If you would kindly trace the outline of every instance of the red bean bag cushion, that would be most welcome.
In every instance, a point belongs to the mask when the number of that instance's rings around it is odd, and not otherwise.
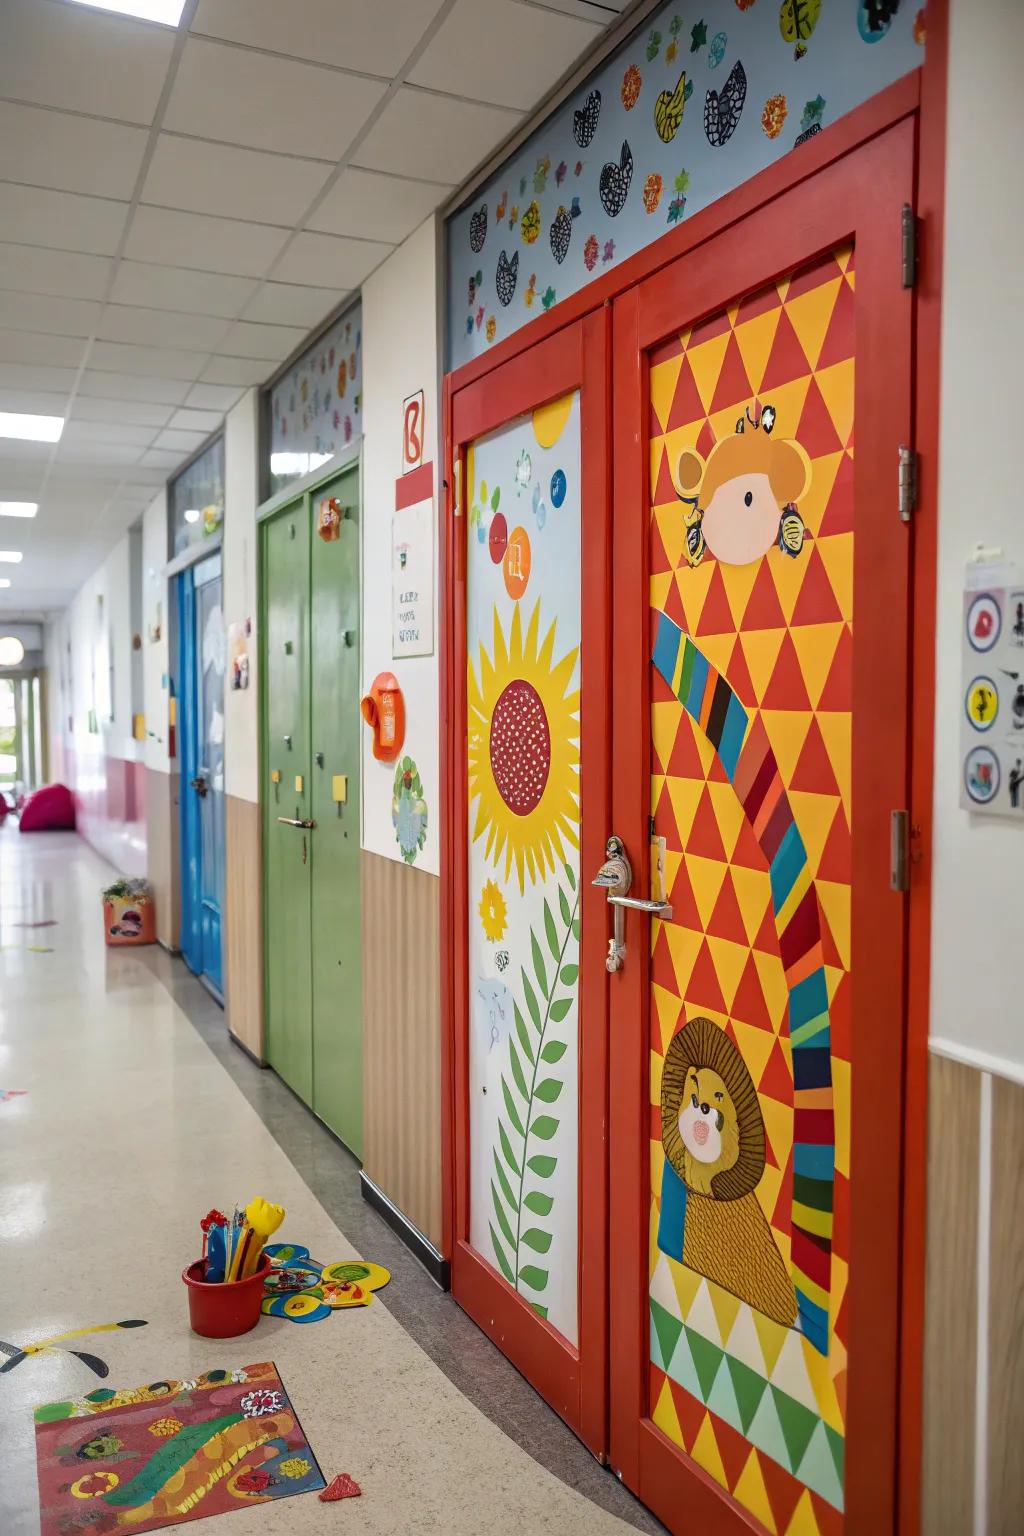
[[[21,832],[67,829],[75,829],[75,808],[72,794],[65,785],[58,783],[42,787],[26,797],[20,814],[19,827]]]
[[[0,824],[2,824],[10,809],[4,793],[0,790]]]

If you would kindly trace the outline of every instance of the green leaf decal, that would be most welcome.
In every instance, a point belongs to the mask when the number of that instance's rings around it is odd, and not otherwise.
[[[532,1020],[539,1033],[542,1029],[541,1013],[537,998],[526,972],[522,970],[521,975],[526,1003]]]
[[[489,1224],[489,1229],[493,1248],[503,1275],[511,1285],[515,1286],[515,1274],[505,1255],[493,1226]]]
[[[499,1136],[503,1153],[507,1162],[515,1175],[520,1176],[522,1171],[516,1159],[506,1132],[499,1118],[498,1125]]]
[[[510,1038],[509,1043],[510,1060],[513,1075],[517,1087],[523,1098],[528,1101],[530,1096],[525,1077],[514,1043]]]
[[[567,1015],[571,1009],[575,1000],[574,996],[567,998],[561,999],[551,1004],[550,1015],[553,1022],[561,1022]]]
[[[541,1178],[549,1178],[553,1173],[557,1165],[557,1158],[544,1154],[536,1154],[528,1159],[527,1165],[531,1171]]]
[[[574,964],[564,966],[560,973],[560,979],[563,985],[570,987],[574,985],[577,981],[579,973],[579,968]]]
[[[549,1277],[549,1272],[529,1264],[521,1267],[519,1271],[519,1278],[534,1291],[541,1291],[546,1288]]]
[[[544,1140],[550,1140],[558,1129],[559,1121],[551,1116],[540,1116],[532,1122],[530,1128],[532,1134]]]
[[[548,1308],[540,1303],[531,1301],[530,1304],[533,1309],[542,1319],[547,1320],[548,1316]]]
[[[545,1103],[550,1104],[555,1102],[559,1097],[564,1086],[562,1082],[552,1078],[547,1078],[535,1086],[535,1096]]]
[[[503,1075],[501,1080],[504,1102],[513,1128],[520,1137],[525,1137],[526,1133],[521,1121],[510,1091]]]
[[[567,1049],[566,1043],[556,1040],[552,1040],[545,1045],[541,1053],[542,1058],[546,1063],[551,1064],[557,1063],[565,1053]]]
[[[548,902],[545,898],[543,910],[544,914],[545,931],[549,949],[556,965],[560,958],[561,948],[554,919]]]
[[[560,909],[563,921],[568,929],[571,924],[572,917],[570,904],[564,890],[559,886],[558,894]]]
[[[565,873],[571,888],[575,892],[577,883],[575,873],[567,863],[564,867]]]
[[[514,1015],[517,1034],[523,1051],[531,1065],[535,1063],[535,1058],[527,1027],[518,1004],[514,1002]]]
[[[493,1181],[490,1186],[493,1206],[501,1231],[514,1250],[516,1246],[516,1239]]]
[[[541,948],[536,936],[531,931],[531,947],[535,974],[542,994],[547,998],[549,994],[546,972]]]
[[[579,942],[581,937],[581,922],[579,918],[575,918],[572,923],[572,933],[577,942]]]
[[[500,501],[500,486],[496,486],[491,497],[491,502],[492,510],[497,512]]]
[[[533,1213],[541,1217],[547,1216],[550,1212],[554,1203],[553,1198],[539,1191],[532,1191],[526,1195],[524,1203]]]
[[[502,1166],[496,1150],[492,1154],[496,1172],[503,1195],[513,1210],[518,1212],[519,1204],[516,1198]]]
[[[520,1240],[534,1251],[545,1255],[551,1247],[552,1239],[551,1234],[535,1227],[521,1233]]]

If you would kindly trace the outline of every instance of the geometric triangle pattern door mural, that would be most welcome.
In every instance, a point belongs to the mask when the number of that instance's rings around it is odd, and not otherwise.
[[[664,343],[650,357],[652,813],[673,920],[652,924],[651,1015],[650,1416],[661,1430],[775,1536],[832,1536],[842,1531],[849,1209],[852,646],[855,262],[847,246]]]

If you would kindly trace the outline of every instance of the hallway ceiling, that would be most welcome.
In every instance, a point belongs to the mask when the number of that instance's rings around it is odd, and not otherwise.
[[[0,501],[39,502],[35,519],[0,517],[0,550],[22,551],[22,563],[1,565],[0,614],[62,608],[179,464],[194,451],[248,386],[264,382],[299,344],[522,120],[627,6],[620,0],[187,0],[178,28],[140,21],[69,0],[3,0],[0,4],[0,411],[66,416],[59,444],[0,439]]]

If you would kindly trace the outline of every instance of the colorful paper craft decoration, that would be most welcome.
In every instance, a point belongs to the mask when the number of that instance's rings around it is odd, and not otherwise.
[[[359,1497],[362,1493],[360,1486],[347,1474],[340,1474],[318,1496],[321,1502],[331,1502],[351,1497]]]
[[[117,1393],[100,1391],[78,1401],[46,1405],[35,1412],[41,1536],[71,1536],[74,1532],[147,1531],[323,1488],[326,1484],[274,1364],[266,1361],[234,1371],[213,1370],[193,1381],[166,1381]]]

